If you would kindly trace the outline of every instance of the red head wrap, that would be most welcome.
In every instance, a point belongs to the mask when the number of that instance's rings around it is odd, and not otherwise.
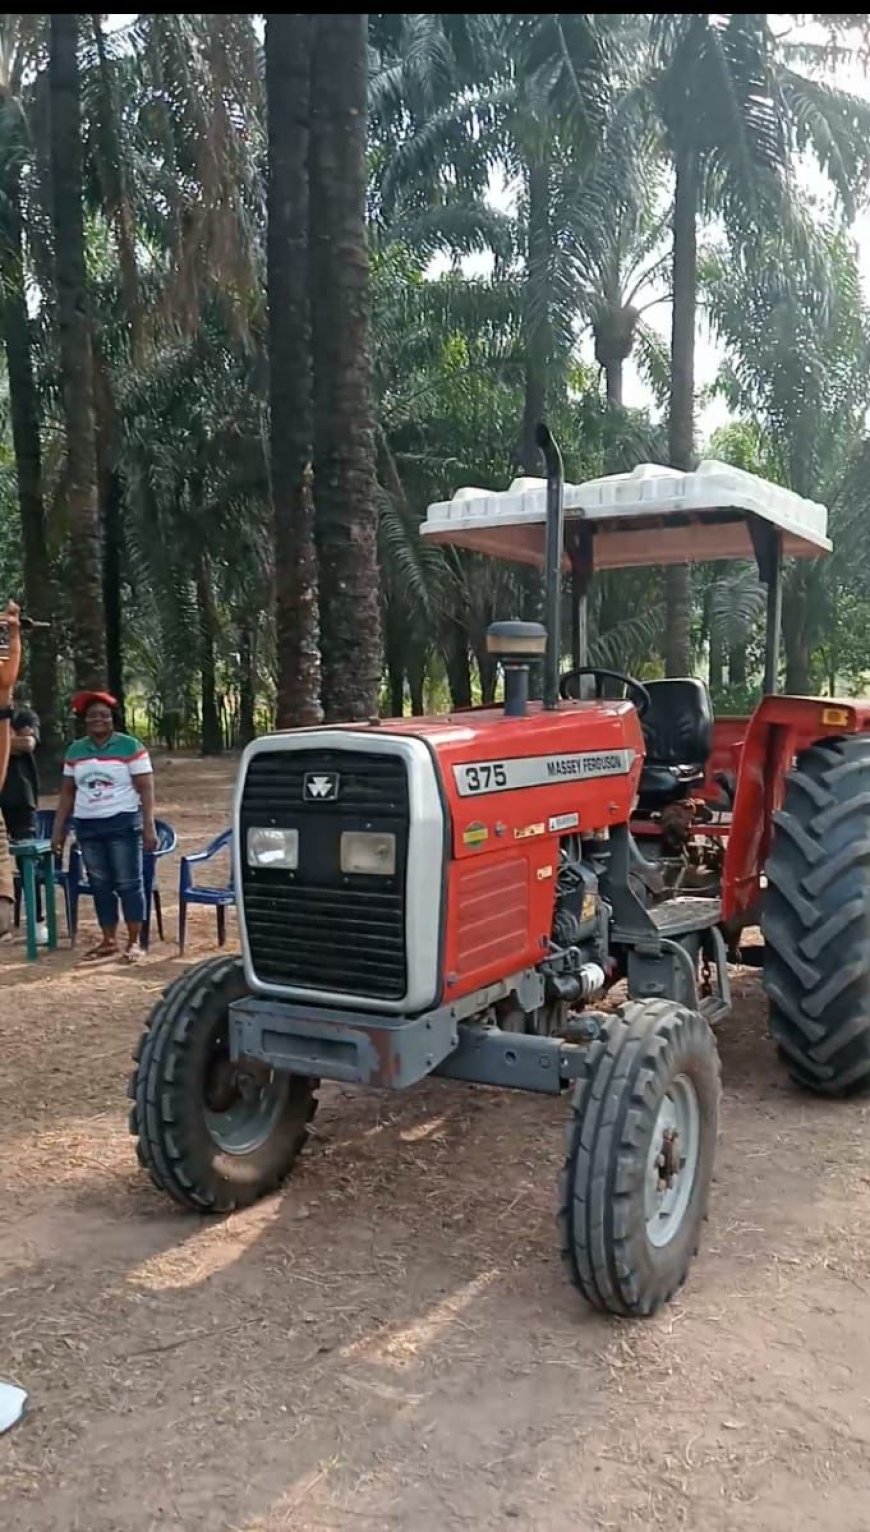
[[[72,700],[72,707],[74,714],[78,717],[84,717],[92,703],[102,704],[113,710],[117,708],[117,699],[107,692],[91,691],[84,691],[75,695]]]

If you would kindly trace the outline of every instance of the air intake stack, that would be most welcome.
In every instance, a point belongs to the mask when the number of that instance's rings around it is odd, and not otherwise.
[[[562,565],[564,535],[563,484],[563,463],[561,453],[547,426],[542,421],[536,429],[536,440],[546,465],[545,615],[547,641],[544,665],[543,704],[546,710],[557,710],[559,703],[559,677],[561,653],[561,611]]]
[[[521,717],[526,715],[529,693],[529,666],[544,657],[547,646],[547,631],[541,624],[516,621],[504,621],[492,624],[487,631],[487,652],[501,662],[504,673],[504,714],[509,717]]]

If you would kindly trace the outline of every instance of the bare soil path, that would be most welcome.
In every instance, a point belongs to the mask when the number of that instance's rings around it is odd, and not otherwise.
[[[311,1147],[284,1192],[245,1214],[205,1223],[172,1209],[139,1173],[125,1124],[129,1056],[150,1002],[181,966],[169,944],[136,970],[84,970],[65,952],[29,968],[20,946],[0,950],[0,1375],[30,1390],[31,1415],[0,1441],[0,1524],[30,1532],[339,1532],[369,1528],[436,1532],[516,1526],[542,1532],[635,1527],[866,1532],[870,1520],[870,1105],[816,1103],[788,1085],[767,1042],[757,977],[737,974],[735,1020],[723,1030],[724,1124],[707,1246],[680,1301],[649,1325],[624,1325],[589,1314],[562,1275],[552,1216],[565,1104],[433,1082],[399,1097],[325,1087]],[[232,767],[180,760],[158,767],[159,812],[178,826],[183,849],[200,845],[227,822]],[[214,950],[209,914],[195,911],[193,956]],[[163,866],[168,904],[176,869]]]

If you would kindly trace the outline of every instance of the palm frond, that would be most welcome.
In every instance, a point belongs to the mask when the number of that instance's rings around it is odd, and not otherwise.
[[[709,614],[710,626],[725,647],[734,648],[745,644],[752,630],[764,611],[766,600],[765,587],[760,584],[754,566],[747,565],[732,576],[715,580],[711,588]]]
[[[644,611],[622,619],[604,633],[593,638],[589,645],[590,664],[621,670],[641,670],[645,661],[659,649],[664,630],[665,612],[663,604],[659,603],[649,607]]]

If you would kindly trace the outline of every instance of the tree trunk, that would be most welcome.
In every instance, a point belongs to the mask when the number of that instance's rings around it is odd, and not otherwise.
[[[126,180],[124,154],[120,146],[118,112],[111,66],[107,55],[100,14],[91,14],[98,68],[97,125],[102,150],[97,162],[102,181],[100,189],[105,210],[114,225],[122,300],[129,332],[131,360],[134,366],[138,363],[141,347],[141,312],[136,254],[136,237],[134,208]]]
[[[404,669],[392,656],[388,661],[389,701],[389,716],[394,719],[402,718],[404,711]]]
[[[17,478],[22,538],[24,598],[27,613],[39,621],[49,622],[57,616],[53,609],[54,586],[48,552],[42,478],[39,406],[34,383],[31,340],[26,301],[17,145],[13,143],[5,161],[0,186],[0,295],[8,381],[13,448]],[[57,638],[51,629],[35,631],[27,643],[26,657],[31,700],[41,719],[41,760],[46,766],[46,776],[58,766],[62,747],[57,712]]]
[[[798,633],[793,636],[792,642],[786,644],[786,659],[785,692],[787,696],[807,696],[813,694],[810,675],[810,654],[804,633]]]
[[[498,677],[498,669],[497,662],[483,648],[476,651],[481,691],[481,701],[483,705],[490,705],[494,703]]]
[[[839,666],[840,644],[839,598],[840,594],[840,588],[838,582],[834,579],[831,586],[831,600],[829,624],[829,643],[827,652],[826,663],[828,678],[829,696],[834,697],[838,696],[837,683],[837,678]]]
[[[256,695],[257,691],[256,628],[254,623],[242,622],[239,633],[240,677],[239,682],[239,743],[243,748],[256,737]]]
[[[708,687],[711,693],[721,691],[724,681],[725,650],[721,633],[712,617],[713,600],[715,588],[714,584],[709,583],[704,592],[700,645],[708,644]]]
[[[413,717],[422,717],[425,713],[425,704],[424,691],[426,672],[425,656],[421,653],[412,655],[407,666],[408,685],[411,705],[411,713]]]
[[[808,603],[805,588],[795,579],[784,593],[782,630],[786,664],[785,671],[785,694],[789,696],[811,695],[811,648],[808,617]]]
[[[106,657],[90,340],[88,327],[82,203],[82,159],[77,14],[50,14],[49,76],[51,128],[51,163],[58,332],[66,441],[66,504],[69,523],[73,660],[76,686],[84,688],[104,685]]]
[[[697,271],[697,219],[699,188],[697,155],[694,146],[679,151],[675,161],[676,180],[673,225],[673,303],[669,424],[669,456],[672,467],[687,471],[694,467],[694,365]],[[691,626],[691,588],[689,565],[669,566],[666,576],[665,668],[667,677],[690,675],[692,667]]]
[[[472,706],[472,694],[468,639],[463,627],[458,623],[451,623],[444,648],[444,656],[452,706],[455,710]]]
[[[109,470],[104,477],[102,488],[103,560],[103,587],[106,621],[107,676],[109,690],[118,699],[119,709],[123,725],[125,706],[125,694],[123,660],[123,577],[124,549],[123,506],[123,483],[117,470]]]
[[[626,590],[626,579],[621,571],[605,571],[596,576],[595,591],[598,602],[597,621],[596,625],[598,637],[602,637],[619,625],[626,615],[627,610],[631,605],[631,592]]]
[[[746,684],[747,676],[745,645],[737,645],[729,650],[728,663],[729,686],[741,686]]]
[[[609,360],[605,367],[606,396],[608,405],[615,408],[621,408],[623,404],[623,363],[621,359]]]
[[[281,728],[314,725],[320,721],[320,659],[318,643],[317,574],[310,475],[312,436],[308,259],[309,72],[312,16],[292,13],[266,16],[265,45],[269,155],[267,260],[268,276],[270,375],[270,463],[273,509],[277,659],[277,725]]]
[[[310,280],[314,379],[315,529],[319,570],[323,708],[327,721],[361,720],[376,713],[381,666],[381,643],[368,263],[365,220],[367,15],[342,13],[316,17],[312,64],[310,170]]]
[[[217,698],[217,684],[215,646],[217,618],[210,562],[207,554],[203,552],[198,563],[196,583],[200,633],[201,715],[201,754],[205,756],[221,754],[222,736]]]
[[[90,330],[92,358],[96,464],[102,552],[102,585],[106,627],[106,677],[109,690],[118,700],[121,726],[125,727],[123,660],[123,594],[122,589],[124,558],[123,485],[117,466],[118,425],[108,366],[99,330]]]
[[[384,646],[388,685],[388,697],[389,717],[400,718],[404,715],[404,693],[406,646],[406,635],[403,630],[403,612],[388,601],[384,615]]]
[[[724,675],[724,651],[720,636],[714,626],[709,635],[709,688],[712,694],[719,692],[723,689]]]
[[[522,452],[524,473],[536,476],[542,474],[541,457],[534,438],[537,425],[545,416],[549,365],[551,361],[552,341],[549,317],[551,250],[549,157],[543,152],[530,158],[527,178],[528,200],[528,243],[524,309],[525,353],[525,385]]]

